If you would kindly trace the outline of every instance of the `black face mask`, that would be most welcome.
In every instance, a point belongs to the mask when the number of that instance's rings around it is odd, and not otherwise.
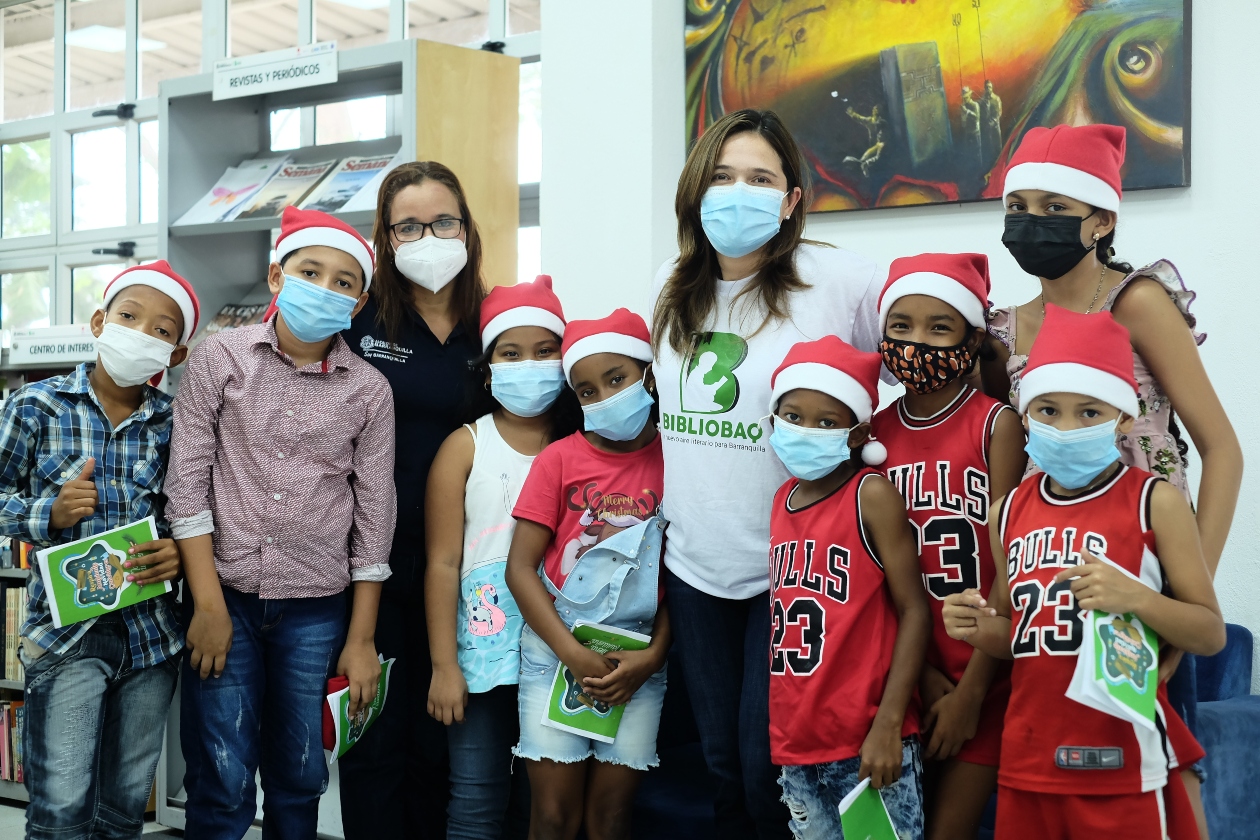
[[[1075,267],[1097,245],[1085,246],[1080,243],[1081,224],[1095,213],[1085,217],[1065,216],[1040,216],[1027,213],[1007,214],[1002,242],[1026,273],[1049,280],[1058,279]]]

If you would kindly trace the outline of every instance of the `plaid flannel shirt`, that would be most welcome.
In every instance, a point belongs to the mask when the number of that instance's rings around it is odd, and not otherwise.
[[[83,363],[69,374],[25,385],[10,396],[0,414],[0,535],[20,538],[42,549],[75,540],[154,515],[162,537],[169,536],[161,493],[172,425],[172,398],[146,385],[140,408],[113,430],[87,378],[95,363]],[[119,612],[127,628],[133,668],[151,667],[181,652],[184,638],[174,613],[172,594],[140,602]],[[55,629],[41,578],[36,569],[30,576],[28,586],[28,617],[20,633],[41,647],[57,654],[66,651],[94,625],[95,618]],[[63,483],[78,477],[88,457],[96,457],[94,476],[99,500],[93,514],[67,529],[50,530],[50,511]]]

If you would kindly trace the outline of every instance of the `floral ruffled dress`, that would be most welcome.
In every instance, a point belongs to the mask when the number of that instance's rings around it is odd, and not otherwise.
[[[1192,502],[1184,467],[1176,441],[1169,429],[1172,413],[1171,402],[1141,357],[1134,352],[1135,375],[1139,388],[1139,415],[1130,434],[1119,437],[1118,445],[1123,462],[1163,477],[1179,489],[1188,501]],[[1168,260],[1159,260],[1130,274],[1110,292],[1099,311],[1110,311],[1120,293],[1135,279],[1142,277],[1153,279],[1164,287],[1192,331],[1196,344],[1201,345],[1206,339],[1206,334],[1195,331],[1196,319],[1189,309],[1197,294],[1187,289],[1176,267]],[[1010,352],[1006,367],[1011,383],[1010,399],[1012,405],[1018,405],[1018,392],[1021,375],[1029,356],[1016,354],[1016,306],[989,310],[988,329]],[[1035,466],[1029,461],[1028,472],[1035,472]]]

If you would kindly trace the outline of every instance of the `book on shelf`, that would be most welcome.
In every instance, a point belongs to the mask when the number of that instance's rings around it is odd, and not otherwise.
[[[266,303],[260,304],[232,304],[224,306],[213,318],[202,327],[189,343],[190,350],[194,348],[209,336],[225,330],[261,323],[268,307]]]
[[[249,204],[224,220],[278,217],[288,205],[298,205],[327,175],[337,163],[336,159],[313,163],[286,163],[253,197]]]
[[[380,186],[387,174],[404,162],[403,152],[401,150],[392,156],[386,165],[376,171],[371,179],[364,184],[358,192],[339,208],[340,212],[347,212],[369,210],[375,210],[377,206],[377,198]]]
[[[24,583],[10,581],[0,586],[0,602],[3,606],[4,647],[3,672],[0,678],[21,683],[24,679],[24,668],[18,654],[21,642],[20,634],[27,615],[27,597]]]
[[[181,225],[211,223],[223,220],[246,204],[276,173],[289,159],[287,155],[278,157],[247,160],[236,166],[228,168],[211,189],[173,224]]]
[[[343,160],[301,203],[301,209],[316,210],[331,213],[340,210],[371,182],[375,180],[376,175],[385,171],[395,159],[397,155],[380,155],[365,157],[350,157]],[[375,208],[375,190],[371,207]]]
[[[24,701],[11,701],[10,706],[11,730],[11,756],[13,771],[13,776],[10,780],[16,782],[24,782],[24,759],[22,747],[22,741],[25,725],[25,718]]]

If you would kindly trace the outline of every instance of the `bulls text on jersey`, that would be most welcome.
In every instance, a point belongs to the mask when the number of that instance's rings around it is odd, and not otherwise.
[[[772,547],[772,591],[775,595],[772,606],[772,673],[805,676],[813,673],[821,662],[825,640],[825,608],[816,596],[795,597],[785,604],[777,595],[784,588],[807,590],[838,604],[846,604],[848,599],[850,552],[842,546],[832,544],[825,550],[825,563],[821,562],[824,552],[817,552],[815,540],[791,540]],[[798,647],[787,647],[784,643],[789,626],[800,626],[801,640]]]
[[[1075,656],[1082,641],[1083,625],[1076,599],[1071,590],[1072,579],[1047,584],[1030,575],[1040,568],[1066,568],[1082,563],[1080,548],[1097,557],[1106,557],[1107,542],[1104,536],[1088,530],[1082,536],[1075,527],[1058,528],[1049,526],[1012,539],[1008,547],[1007,567],[1012,610],[1019,618],[1011,644],[1014,657],[1036,656],[1043,652],[1050,655]],[[1037,621],[1041,611],[1047,611],[1047,620]]]
[[[980,588],[981,580],[979,539],[983,538],[988,520],[990,497],[989,476],[981,470],[968,466],[963,472],[960,494],[952,489],[951,462],[938,460],[931,470],[927,462],[921,461],[889,468],[886,473],[905,499],[908,510],[919,511],[935,510],[942,512],[921,524],[911,517],[911,525],[915,528],[920,554],[927,548],[938,548],[940,565],[948,571],[922,575],[927,592],[939,600],[966,590]]]

